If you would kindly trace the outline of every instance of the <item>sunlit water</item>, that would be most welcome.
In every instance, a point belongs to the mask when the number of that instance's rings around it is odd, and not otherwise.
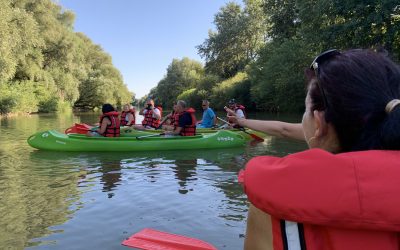
[[[0,249],[128,249],[120,244],[126,238],[144,228],[151,228],[201,239],[211,243],[219,249],[242,249],[243,245],[248,204],[246,197],[237,181],[237,174],[254,155],[284,155],[302,150],[306,147],[304,143],[267,137],[265,142],[236,149],[168,151],[155,152],[93,153],[70,153],[41,151],[31,148],[26,141],[29,136],[39,130],[55,129],[63,131],[75,122],[94,123],[97,119],[95,114],[52,114],[2,119],[0,129]],[[299,121],[299,116],[268,118]],[[257,118],[267,118],[262,114]]]

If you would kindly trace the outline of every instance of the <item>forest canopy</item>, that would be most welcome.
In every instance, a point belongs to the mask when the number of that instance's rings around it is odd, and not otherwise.
[[[95,44],[83,34],[74,32],[75,15],[71,11],[65,10],[57,4],[50,0],[0,0],[0,94],[0,114],[15,112],[49,112],[71,107],[77,107],[85,109],[92,109],[106,102],[118,105],[131,102],[134,94],[129,92],[119,71],[113,66],[111,58],[101,47]]]
[[[357,48],[377,50],[387,54],[398,63],[400,58],[400,6],[397,0],[351,1],[305,0],[243,0],[243,5],[231,1],[222,7],[214,17],[215,30],[210,30],[207,38],[197,46],[198,54],[205,60],[204,69],[198,68],[194,77],[174,79],[169,76],[178,74],[172,66],[180,61],[176,58],[168,67],[167,74],[149,94],[160,102],[170,105],[174,99],[184,98],[193,106],[200,108],[200,99],[209,99],[216,109],[221,109],[230,99],[235,98],[248,108],[267,111],[299,112],[304,110],[304,69],[308,67],[313,58],[324,50],[335,48],[342,50]],[[192,67],[182,61],[180,71],[188,71]],[[173,91],[163,91],[172,87]]]
[[[176,99],[184,99],[192,106],[200,109],[201,99],[209,99],[214,108],[221,109],[232,97],[249,109],[279,112],[301,112],[304,108],[304,69],[308,67],[312,59],[322,51],[332,48],[343,50],[355,48],[373,49],[389,55],[393,60],[400,62],[400,6],[397,0],[350,1],[306,0],[244,0],[240,3],[230,2],[221,7],[214,17],[214,29],[210,29],[207,37],[196,46],[197,51],[204,63],[185,57],[181,59],[176,58],[167,66],[165,75],[143,100],[151,96],[158,104],[170,109]],[[64,9],[52,0],[0,0],[0,114],[12,112],[49,112],[71,107],[83,109],[94,109],[104,103],[119,105],[134,101],[134,93],[130,93],[123,81],[121,73],[113,66],[111,56],[82,33],[74,32],[75,13]]]

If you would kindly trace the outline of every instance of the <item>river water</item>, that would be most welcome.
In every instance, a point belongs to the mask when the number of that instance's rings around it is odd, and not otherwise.
[[[80,152],[74,153],[41,151],[31,148],[25,140],[36,131],[51,129],[62,131],[76,122],[93,123],[97,121],[98,114],[71,114],[32,115],[28,117],[15,117],[0,120],[0,249],[130,249],[120,245],[123,240],[144,228],[151,228],[201,239],[213,244],[219,249],[242,249],[243,245],[248,204],[246,197],[237,181],[237,174],[245,165],[248,160],[257,155],[275,155],[282,156],[305,149],[305,143],[280,139],[268,136],[263,143],[249,143],[246,147],[230,149],[208,150],[195,150],[151,152],[94,153]],[[259,119],[278,119],[288,121],[300,121],[301,115],[281,116],[262,114],[249,114]]]

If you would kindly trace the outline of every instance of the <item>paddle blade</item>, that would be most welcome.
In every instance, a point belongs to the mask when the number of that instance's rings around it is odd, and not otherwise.
[[[262,142],[260,141],[264,141],[264,139],[254,134],[250,133],[248,133],[252,138],[256,140]]]
[[[81,124],[75,123],[75,125],[65,130],[65,134],[74,133],[82,134],[86,134],[92,128],[93,128],[92,126],[85,124]]]
[[[79,128],[85,130],[83,129],[90,130],[92,127],[93,129],[93,126],[83,123],[77,124],[79,123],[75,123],[75,127]]]
[[[197,239],[191,238],[184,236],[163,232],[148,228],[146,228],[130,237],[122,242],[122,246],[123,245],[130,247],[137,248],[145,250],[191,250],[215,250],[218,249],[206,242]]]

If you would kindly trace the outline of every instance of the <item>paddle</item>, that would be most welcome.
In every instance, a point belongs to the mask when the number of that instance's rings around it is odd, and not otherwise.
[[[134,137],[138,140],[145,138],[153,137],[165,135],[165,133],[162,133],[158,134],[154,134],[148,135],[138,136]]]
[[[146,228],[130,237],[122,242],[122,245],[130,247],[137,248],[145,250],[191,250],[216,250],[217,248],[206,242],[197,239],[179,235],[163,232],[148,228]]]
[[[71,127],[66,129],[65,132],[65,134],[71,133],[75,133],[84,134],[89,131],[97,127],[94,127],[84,123],[80,124],[79,123],[75,123],[74,126]]]
[[[252,133],[247,132],[245,128],[241,127],[239,129],[245,133],[250,135],[253,139],[260,141],[264,141],[264,139]],[[229,122],[225,120],[220,118],[221,117],[217,117],[217,119],[225,123],[230,125],[230,123]]]
[[[162,121],[161,121],[159,126],[156,128],[157,130],[162,128],[162,126],[166,121],[169,117],[167,116],[166,115]]]

